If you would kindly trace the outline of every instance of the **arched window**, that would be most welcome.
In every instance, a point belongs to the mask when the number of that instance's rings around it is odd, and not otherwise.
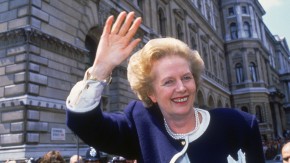
[[[237,83],[240,83],[244,81],[243,70],[242,64],[241,63],[237,63],[235,66],[236,78]]]
[[[259,123],[265,122],[264,121],[262,114],[262,110],[260,106],[256,106],[256,110],[255,108],[256,114],[256,118]]]
[[[246,39],[247,38],[251,38],[251,31],[250,24],[248,22],[244,22],[243,27]]]
[[[183,32],[181,27],[179,23],[177,26],[177,37],[179,40],[183,40]]]
[[[97,42],[90,36],[87,35],[85,41],[85,46],[86,48],[89,52],[89,64],[93,64],[93,63],[95,59],[96,50],[97,46]]]
[[[238,32],[236,23],[231,23],[230,25],[231,39],[237,39],[238,37]]]
[[[159,9],[158,13],[159,19],[159,27],[160,33],[162,36],[166,36],[166,27],[165,29],[166,25],[166,18],[164,13],[162,9]]]
[[[209,109],[213,109],[215,106],[214,105],[214,101],[212,96],[209,96],[208,102],[209,108]]]
[[[203,108],[205,107],[205,103],[204,98],[200,90],[197,94],[197,97],[198,107]]]
[[[256,63],[250,62],[249,67],[250,74],[251,76],[251,80],[254,82],[258,81],[257,80],[257,66],[254,64]]]
[[[220,107],[221,109],[222,105],[222,103],[219,99],[217,107]]]

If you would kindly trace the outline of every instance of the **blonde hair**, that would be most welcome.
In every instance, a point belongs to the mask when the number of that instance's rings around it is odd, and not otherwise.
[[[51,150],[53,151],[50,151],[44,155],[40,161],[40,163],[65,163],[65,161],[63,157],[61,155],[59,151]]]
[[[204,69],[204,63],[200,56],[198,52],[190,49],[187,44],[177,39],[173,38],[156,38],[158,39],[153,39],[148,42],[142,49],[138,51],[130,58],[127,70],[128,80],[132,89],[138,97],[145,105],[149,107],[154,104],[148,96],[148,94],[154,90],[152,84],[153,78],[150,73],[152,66],[154,62],[164,57],[172,55],[176,55],[181,57],[185,59],[189,62],[191,73],[193,74],[197,87],[200,81],[201,75]]]

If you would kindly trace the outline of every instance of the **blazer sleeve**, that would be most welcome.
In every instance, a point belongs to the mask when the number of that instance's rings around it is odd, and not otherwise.
[[[124,156],[124,157],[128,158],[132,158],[136,159],[138,157],[139,153],[138,139],[135,126],[133,122],[130,114],[134,107],[134,101],[127,106],[128,111],[126,113],[122,112],[110,113],[102,112],[99,105],[93,110],[82,113],[74,112],[70,110],[67,110],[67,126],[82,140],[87,144],[106,153]]]

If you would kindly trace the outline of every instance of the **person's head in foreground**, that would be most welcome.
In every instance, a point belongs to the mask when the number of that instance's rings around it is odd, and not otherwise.
[[[290,142],[288,142],[282,146],[281,155],[282,153],[283,163],[290,163]]]
[[[94,148],[92,147],[91,147],[87,150],[86,155],[85,162],[88,163],[88,162],[93,163],[101,163],[101,161],[100,152]]]
[[[65,163],[65,161],[63,157],[61,155],[59,151],[51,150],[53,151],[50,151],[44,155],[42,159],[41,158],[40,163]]]
[[[77,155],[73,155],[72,157],[71,155],[70,162],[71,163],[83,163],[83,161],[82,157]]]

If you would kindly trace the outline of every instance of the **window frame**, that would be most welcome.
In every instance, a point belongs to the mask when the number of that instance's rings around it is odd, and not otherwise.
[[[235,63],[235,67],[236,81],[237,83],[241,83],[244,82],[244,78],[243,65],[241,63],[237,63],[236,65]]]

